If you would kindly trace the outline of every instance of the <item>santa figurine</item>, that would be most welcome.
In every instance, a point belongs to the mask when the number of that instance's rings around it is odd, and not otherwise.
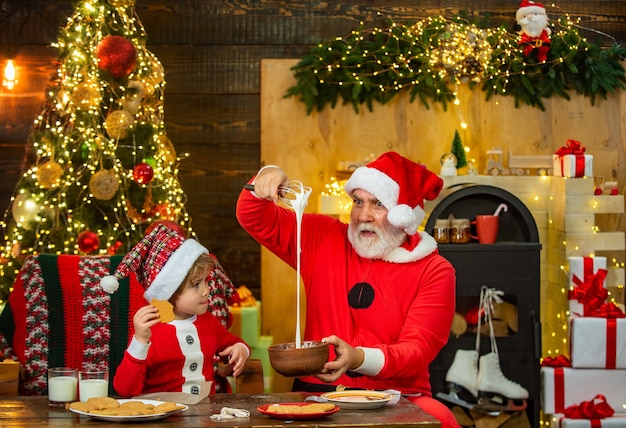
[[[522,36],[518,44],[523,47],[523,54],[528,57],[535,51],[537,60],[540,62],[546,61],[548,52],[550,48],[550,41],[551,29],[548,24],[548,18],[543,4],[537,2],[526,0],[522,0],[521,4],[516,13],[516,20],[521,29],[518,33]]]

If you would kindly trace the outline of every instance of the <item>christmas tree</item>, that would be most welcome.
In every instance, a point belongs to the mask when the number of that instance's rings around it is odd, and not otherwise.
[[[57,67],[46,90],[46,102],[40,114],[35,120],[29,143],[34,163],[20,178],[2,225],[4,240],[0,256],[0,303],[5,299],[26,256],[41,253],[59,254],[110,255],[128,252],[143,236],[148,229],[159,222],[165,222],[187,234],[193,234],[185,207],[185,195],[178,180],[178,158],[164,127],[164,70],[157,57],[146,48],[146,34],[134,8],[135,0],[81,0],[75,2],[73,14],[59,34],[56,45],[58,50]]]
[[[456,168],[459,169],[467,165],[467,162],[464,148],[462,144],[461,138],[457,130],[455,130],[455,134],[452,143],[451,147],[451,151],[456,157],[457,161]]]

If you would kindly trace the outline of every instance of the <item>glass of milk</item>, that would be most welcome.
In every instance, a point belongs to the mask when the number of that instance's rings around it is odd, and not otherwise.
[[[67,403],[70,403],[77,400],[78,373],[77,369],[64,367],[58,368],[48,368],[48,389],[49,405],[52,407],[65,407]]]
[[[108,393],[109,375],[108,370],[97,370],[79,371],[79,395],[80,401],[85,402],[90,398],[97,397],[107,397]]]

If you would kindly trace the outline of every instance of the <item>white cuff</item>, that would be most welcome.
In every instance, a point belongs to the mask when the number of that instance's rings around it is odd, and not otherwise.
[[[374,376],[378,374],[382,369],[385,363],[385,358],[384,354],[381,349],[375,348],[357,347],[357,349],[361,349],[364,353],[364,360],[362,364],[356,369],[351,371],[361,374],[368,376]]]
[[[129,345],[127,349],[128,353],[133,357],[139,360],[145,360],[147,357],[148,350],[150,346],[150,342],[147,344],[142,343],[133,336]]]

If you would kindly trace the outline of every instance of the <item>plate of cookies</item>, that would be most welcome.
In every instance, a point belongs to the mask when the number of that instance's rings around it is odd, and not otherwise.
[[[69,405],[69,410],[80,415],[87,416],[103,420],[116,422],[149,421],[161,419],[187,410],[189,406],[182,404],[157,400],[137,399],[115,399],[111,397],[102,397],[100,398],[91,398],[85,402],[74,402]]]
[[[313,419],[325,417],[337,412],[341,409],[334,404],[330,403],[306,402],[295,402],[291,403],[269,404],[257,407],[258,411],[273,418],[285,420],[308,419]]]

